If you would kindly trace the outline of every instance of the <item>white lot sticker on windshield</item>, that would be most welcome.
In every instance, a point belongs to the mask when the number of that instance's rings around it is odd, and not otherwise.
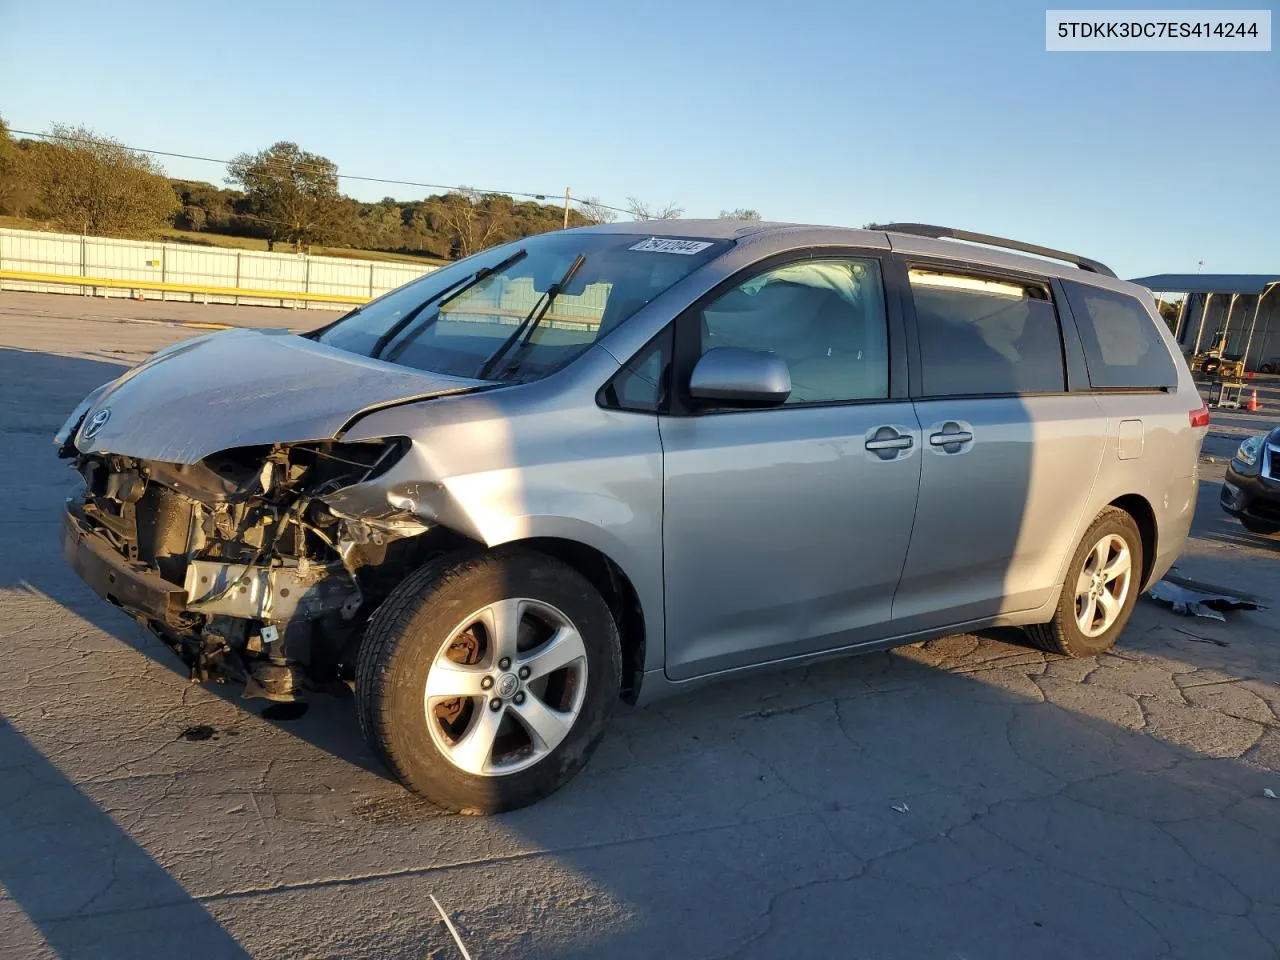
[[[651,237],[632,246],[628,249],[635,251],[655,252],[686,255],[690,255],[698,253],[713,245],[709,242]]]

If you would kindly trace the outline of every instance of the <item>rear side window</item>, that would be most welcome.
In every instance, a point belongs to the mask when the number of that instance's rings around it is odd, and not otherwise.
[[[1061,335],[1056,312],[1046,286],[1012,280],[987,278],[913,267],[909,273],[921,354],[922,395],[932,397],[1060,392],[1066,390]]]
[[[1071,281],[1062,281],[1084,349],[1091,387],[1145,389],[1175,387],[1178,381],[1174,364],[1150,314],[1135,297]]]

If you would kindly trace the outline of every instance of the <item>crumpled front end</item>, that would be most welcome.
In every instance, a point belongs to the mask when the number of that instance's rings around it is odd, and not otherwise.
[[[101,595],[125,609],[175,647],[200,679],[217,674],[245,679],[251,692],[289,700],[303,677],[323,682],[342,678],[370,612],[416,559],[429,524],[399,516],[364,518],[350,511],[329,510],[325,497],[369,482],[391,468],[410,446],[402,436],[343,442],[344,429],[365,415],[397,404],[484,390],[492,384],[386,364],[280,331],[237,329],[186,340],[166,348],[93,392],[78,405],[55,438],[60,456],[73,460],[86,485],[82,495],[69,501],[64,529],[64,551],[76,571]]]
[[[82,453],[68,440],[61,449],[85,479],[84,493],[68,501],[63,548],[74,569],[101,595],[121,607],[170,644],[190,667],[194,678],[227,677],[246,681],[246,694],[294,700],[304,680],[320,685],[348,678],[364,623],[377,603],[420,557],[428,524],[407,515],[357,519],[330,511],[324,497],[376,479],[406,453],[407,438],[347,443],[326,441],[239,448],[218,453],[192,464],[177,464],[106,453]]]

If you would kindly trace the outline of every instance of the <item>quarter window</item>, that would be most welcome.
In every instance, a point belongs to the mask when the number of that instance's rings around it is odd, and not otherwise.
[[[909,271],[921,356],[921,393],[925,396],[995,395],[1065,391],[1065,375],[1061,334],[1055,309],[1045,286],[1002,279],[984,278],[915,267]]]
[[[671,326],[640,351],[611,379],[602,392],[602,397],[606,405],[618,409],[648,412],[659,412],[665,408],[671,351]]]
[[[1155,321],[1137,299],[1120,293],[1070,281],[1063,282],[1085,353],[1091,387],[1145,389],[1174,387],[1177,383],[1176,372],[1168,350],[1155,325]]]
[[[885,303],[878,261],[865,259],[836,258],[798,262],[764,271],[725,293],[699,312],[701,353],[724,346],[771,352],[785,359],[790,371],[792,390],[786,404],[823,403],[886,398],[888,394],[888,358]]]

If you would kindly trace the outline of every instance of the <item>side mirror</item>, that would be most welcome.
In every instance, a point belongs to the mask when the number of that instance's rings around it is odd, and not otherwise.
[[[751,407],[769,407],[784,403],[791,393],[792,386],[789,369],[785,361],[775,354],[741,348],[724,347],[711,349],[701,357],[693,369],[689,386],[689,394],[693,399],[719,405]]]

